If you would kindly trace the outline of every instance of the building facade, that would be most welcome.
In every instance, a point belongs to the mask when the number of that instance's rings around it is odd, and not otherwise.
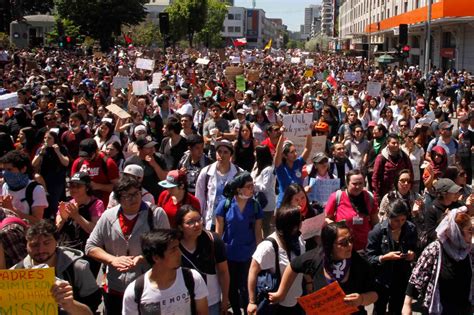
[[[305,8],[305,13],[303,31],[302,36],[306,38],[310,38],[315,36],[320,32],[321,24],[321,12],[322,6],[320,5],[310,5],[309,7]]]
[[[341,13],[339,21],[340,35],[339,40],[347,44],[342,47],[350,49],[355,47],[362,41],[367,49],[369,41],[373,50],[376,46],[379,51],[392,52],[400,48],[399,37],[399,24],[408,24],[408,44],[410,48],[408,63],[418,65],[425,70],[425,58],[427,42],[428,0],[345,0],[340,7]],[[453,68],[458,70],[465,69],[474,73],[474,2],[470,0],[433,0],[431,10],[430,46],[428,50],[428,62],[426,66],[430,69],[434,67],[446,70]]]

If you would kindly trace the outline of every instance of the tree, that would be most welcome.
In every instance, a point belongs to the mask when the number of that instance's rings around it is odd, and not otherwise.
[[[0,31],[9,32],[9,26],[11,22],[16,20],[21,21],[25,15],[38,14],[36,13],[43,14],[51,12],[54,6],[53,0],[0,0]]]
[[[159,27],[150,21],[146,21],[134,26],[128,26],[123,28],[125,34],[129,34],[132,40],[134,45],[143,46],[149,47],[153,44],[161,44],[162,38],[159,31]]]
[[[323,34],[319,34],[318,36],[314,37],[305,44],[305,49],[309,51],[328,51],[329,49],[329,38],[328,36]]]
[[[203,29],[207,19],[208,7],[208,0],[175,0],[165,11],[169,13],[170,21],[171,40],[175,43],[183,37],[187,37],[190,47],[193,47],[193,42],[195,34]]]
[[[69,19],[75,24],[79,26],[82,34],[86,34],[100,41],[101,49],[104,51],[113,45],[114,41],[113,35],[120,36],[122,25],[136,25],[144,20],[146,16],[146,11],[144,5],[149,0],[58,0],[54,0],[58,12],[61,17]]]
[[[228,10],[225,4],[217,0],[208,0],[208,8],[207,19],[205,24],[201,31],[196,34],[196,40],[205,44],[206,47],[221,47],[223,42],[222,40],[221,31],[224,20]]]
[[[55,18],[57,23],[55,25],[52,31],[47,34],[48,38],[48,42],[56,42],[60,40],[60,37],[70,37],[74,39],[77,39],[80,35],[80,30],[79,26],[75,25],[71,20],[65,19],[61,19],[60,17],[56,16]]]

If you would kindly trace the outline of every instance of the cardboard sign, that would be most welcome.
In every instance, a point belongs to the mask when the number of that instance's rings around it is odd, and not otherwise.
[[[113,79],[113,85],[115,89],[118,89],[127,88],[129,83],[129,78],[126,76],[115,76]]]
[[[217,50],[220,60],[220,61],[224,61],[226,60],[225,55],[225,48],[221,48]]]
[[[13,107],[18,105],[18,96],[17,92],[15,92],[6,94],[0,96],[0,109],[3,109]]]
[[[196,61],[197,64],[208,65],[210,61],[209,59],[202,58],[198,58]]]
[[[308,67],[313,67],[314,65],[314,59],[306,59],[305,61],[305,65]]]
[[[137,58],[136,63],[136,68],[141,69],[153,71],[154,69],[154,65],[155,61],[151,59],[139,58]]]
[[[242,75],[237,75],[236,78],[236,87],[238,91],[245,92],[246,88],[245,81],[245,77]]]
[[[106,106],[107,110],[108,110],[119,117],[119,118],[124,119],[130,118],[131,116],[130,114],[117,105],[116,104],[113,104]]]
[[[154,73],[153,76],[151,87],[152,88],[156,89],[159,88],[162,77],[162,73],[160,72],[156,72],[158,73]]]
[[[299,64],[301,59],[299,58],[301,57],[292,57],[290,60],[291,63],[294,64]]]
[[[248,70],[247,77],[248,81],[258,82],[260,75],[260,71],[258,70]]]
[[[305,136],[309,133],[313,115],[312,113],[299,113],[301,114],[296,114],[284,115],[282,121],[285,128],[285,137],[292,138]]]
[[[380,96],[381,88],[382,84],[381,82],[377,82],[369,81],[371,82],[367,82],[367,94],[373,97],[377,97]]]
[[[26,269],[0,270],[0,314],[43,314],[54,315],[58,314],[58,306],[53,297],[50,291],[55,281],[55,277],[54,268],[42,268],[40,269]]]
[[[307,315],[324,315],[328,314],[335,315],[348,315],[358,311],[357,307],[349,306],[343,302],[346,295],[337,281],[336,281],[311,294],[298,298],[298,302],[302,307]]]
[[[225,75],[228,80],[234,80],[236,76],[244,73],[244,71],[243,67],[240,67],[230,66],[225,68]]]
[[[142,95],[146,95],[148,91],[148,82],[146,81],[133,81],[132,85],[133,87],[133,93],[138,96]]]
[[[361,80],[361,74],[358,70],[357,72],[344,72],[343,80],[347,82],[360,82]]]
[[[309,185],[312,187],[310,192],[307,197],[312,201],[317,201],[323,205],[327,203],[330,194],[340,189],[340,178],[332,179],[317,179],[311,178]]]
[[[324,212],[314,217],[307,219],[305,219],[302,223],[300,230],[302,238],[306,240],[320,234],[325,222],[325,214]]]

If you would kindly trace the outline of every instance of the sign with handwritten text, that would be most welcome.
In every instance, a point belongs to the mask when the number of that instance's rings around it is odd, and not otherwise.
[[[284,115],[282,120],[285,128],[285,136],[290,138],[295,137],[306,136],[310,131],[310,126],[312,122],[313,113],[301,113],[299,114],[294,114]]]
[[[311,294],[298,298],[298,302],[302,307],[307,315],[324,315],[328,314],[335,315],[348,315],[358,311],[358,308],[345,304],[344,300],[345,294],[337,281],[336,281]]]
[[[58,314],[58,306],[53,297],[50,291],[55,281],[55,275],[54,268],[47,268],[45,269],[24,269],[0,270],[0,314],[24,314],[39,315],[41,314],[54,315]]]
[[[3,109],[17,106],[18,104],[18,96],[17,92],[15,92],[6,94],[0,96],[0,109]]]
[[[309,185],[311,186],[311,190],[308,196],[311,201],[317,201],[324,206],[326,204],[331,193],[337,191],[340,187],[340,178],[332,179],[317,179],[311,178]]]

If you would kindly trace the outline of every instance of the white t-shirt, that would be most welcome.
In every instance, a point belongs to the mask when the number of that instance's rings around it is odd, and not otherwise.
[[[11,195],[13,198],[12,203],[13,207],[22,213],[30,215],[31,214],[31,210],[26,199],[26,187],[20,190],[16,191],[9,190],[5,182],[2,187],[2,196]],[[48,203],[45,190],[43,186],[37,185],[33,191],[33,200],[32,207],[42,206],[44,207],[48,207]],[[31,179],[28,184],[32,182]]]
[[[141,299],[141,315],[191,315],[191,301],[190,296],[185,284],[181,267],[177,271],[175,282],[168,288],[164,290],[160,290],[150,284],[149,277],[152,270],[146,271],[143,292]],[[127,286],[124,294],[122,315],[132,315],[139,314],[134,294],[135,280]],[[196,270],[191,270],[194,280],[194,285],[195,301],[208,297],[208,292],[206,284],[200,274]]]
[[[176,112],[181,115],[185,115],[186,114],[192,116],[193,116],[193,109],[192,105],[188,102],[184,104],[176,111]]]
[[[258,246],[252,257],[260,266],[261,270],[271,269],[272,272],[275,272],[275,256],[272,243],[268,241],[262,241]],[[281,306],[290,307],[296,305],[298,296],[299,298],[302,294],[302,284],[303,274],[298,274],[288,292],[284,300],[279,303]],[[285,250],[280,245],[278,249],[280,270],[282,276],[286,267],[290,263]],[[305,247],[304,242],[301,237],[299,238],[301,255],[305,252]],[[274,231],[269,237],[277,239],[276,233]],[[292,259],[297,256],[295,253],[291,252]]]

